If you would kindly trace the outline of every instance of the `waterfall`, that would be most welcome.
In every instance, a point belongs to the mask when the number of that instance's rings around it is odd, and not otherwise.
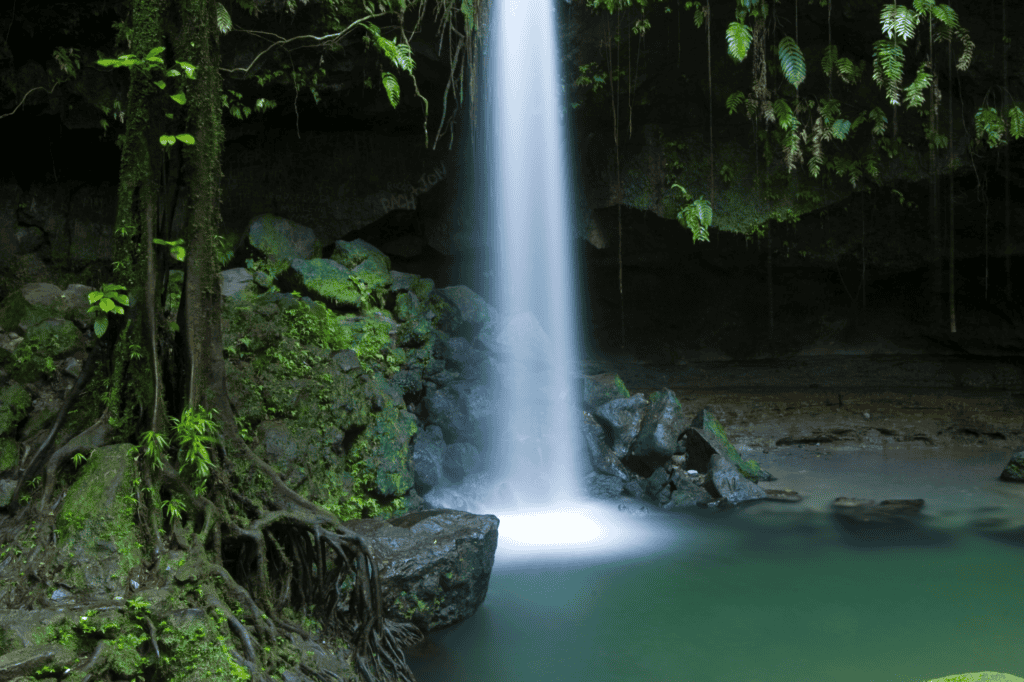
[[[487,88],[484,123],[487,219],[492,241],[495,277],[493,294],[502,321],[498,338],[505,353],[497,379],[501,400],[493,431],[502,499],[517,506],[563,505],[582,496],[582,455],[579,428],[576,262],[570,194],[565,113],[556,30],[556,9],[552,0],[492,0],[484,79]]]

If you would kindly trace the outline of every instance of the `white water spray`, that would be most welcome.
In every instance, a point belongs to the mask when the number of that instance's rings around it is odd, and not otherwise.
[[[490,174],[489,218],[496,256],[497,290],[495,296],[503,324],[498,340],[506,356],[498,379],[502,405],[495,428],[495,451],[500,463],[501,497],[517,507],[563,505],[582,497],[582,474],[576,373],[578,369],[575,269],[575,255],[572,247],[573,219],[570,212],[566,133],[559,71],[555,8],[552,0],[493,0],[485,77],[488,87],[489,112],[486,125],[487,167]]]

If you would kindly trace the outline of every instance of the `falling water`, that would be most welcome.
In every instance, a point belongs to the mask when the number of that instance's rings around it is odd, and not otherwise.
[[[506,355],[498,379],[502,405],[494,431],[503,500],[517,506],[562,505],[581,496],[580,438],[577,431],[580,420],[576,375],[578,366],[575,270],[569,191],[565,115],[559,69],[555,6],[552,0],[493,0],[485,77],[488,88],[486,126],[489,219],[497,274],[495,297],[503,327],[498,340]]]

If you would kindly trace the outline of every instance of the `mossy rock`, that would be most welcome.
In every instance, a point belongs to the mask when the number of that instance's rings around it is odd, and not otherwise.
[[[628,398],[630,394],[622,379],[616,373],[605,373],[583,377],[583,405],[586,409],[594,410],[612,400],[624,398]]]
[[[250,246],[257,252],[265,256],[276,260],[307,259],[313,255],[315,240],[315,234],[312,229],[281,217],[265,213],[253,219],[248,228],[247,238]]]
[[[114,444],[94,450],[70,487],[58,513],[56,526],[60,537],[59,561],[62,565],[62,581],[75,591],[88,592],[96,596],[121,596],[126,592],[130,575],[142,561],[140,538],[137,533],[135,520],[136,508],[135,487],[139,474],[134,458],[136,449],[130,444]]]
[[[350,269],[332,259],[312,259],[308,260],[296,259],[291,262],[291,267],[282,277],[282,289],[296,289],[315,300],[324,302],[328,307],[341,310],[348,308],[359,308],[363,306],[365,297],[354,280]]]
[[[390,259],[381,251],[374,246],[361,239],[351,241],[337,240],[335,244],[331,259],[350,269],[354,269],[370,260],[372,262],[368,266],[388,273],[389,287],[391,282],[390,269]]]
[[[947,676],[927,681],[930,682],[1024,682],[1024,678],[1006,673],[983,671],[985,672],[962,673]]]
[[[0,436],[13,435],[17,426],[26,415],[31,404],[31,396],[21,385],[13,383],[0,389]],[[0,459],[0,471],[5,468]]]
[[[744,476],[754,482],[771,479],[770,475],[754,460],[743,460],[734,446],[730,442],[722,425],[708,408],[704,408],[694,419],[690,426],[694,428],[703,429],[718,440],[721,447],[720,451],[735,465]]]
[[[0,473],[11,470],[18,464],[18,448],[17,441],[10,437],[0,437]],[[0,500],[0,506],[4,505]]]

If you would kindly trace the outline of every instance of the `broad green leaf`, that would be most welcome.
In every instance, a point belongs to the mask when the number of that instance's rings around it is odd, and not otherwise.
[[[112,299],[108,298],[102,298],[99,302],[99,307],[103,312],[108,313],[115,309],[117,307],[115,303]]]
[[[145,59],[151,59],[158,56],[164,52],[166,48],[163,46],[159,46],[151,49],[147,54]]]
[[[94,333],[97,338],[101,338],[105,333],[108,327],[109,322],[106,316],[102,316],[97,318],[94,322]]]
[[[184,93],[178,93],[170,96],[172,100],[176,102],[181,105],[184,105],[186,102],[186,97]]]
[[[195,144],[195,140],[193,136],[189,134],[180,134],[176,135],[176,139],[186,144],[191,145]]]
[[[188,62],[178,61],[177,64],[182,68],[185,73],[186,77],[190,79],[195,79],[195,75],[196,67]]]
[[[175,144],[175,137],[170,135],[160,135],[159,141],[162,146],[169,146]]]
[[[162,80],[158,80],[160,81],[155,81],[155,84],[158,88],[162,90],[166,88],[166,82]]]

